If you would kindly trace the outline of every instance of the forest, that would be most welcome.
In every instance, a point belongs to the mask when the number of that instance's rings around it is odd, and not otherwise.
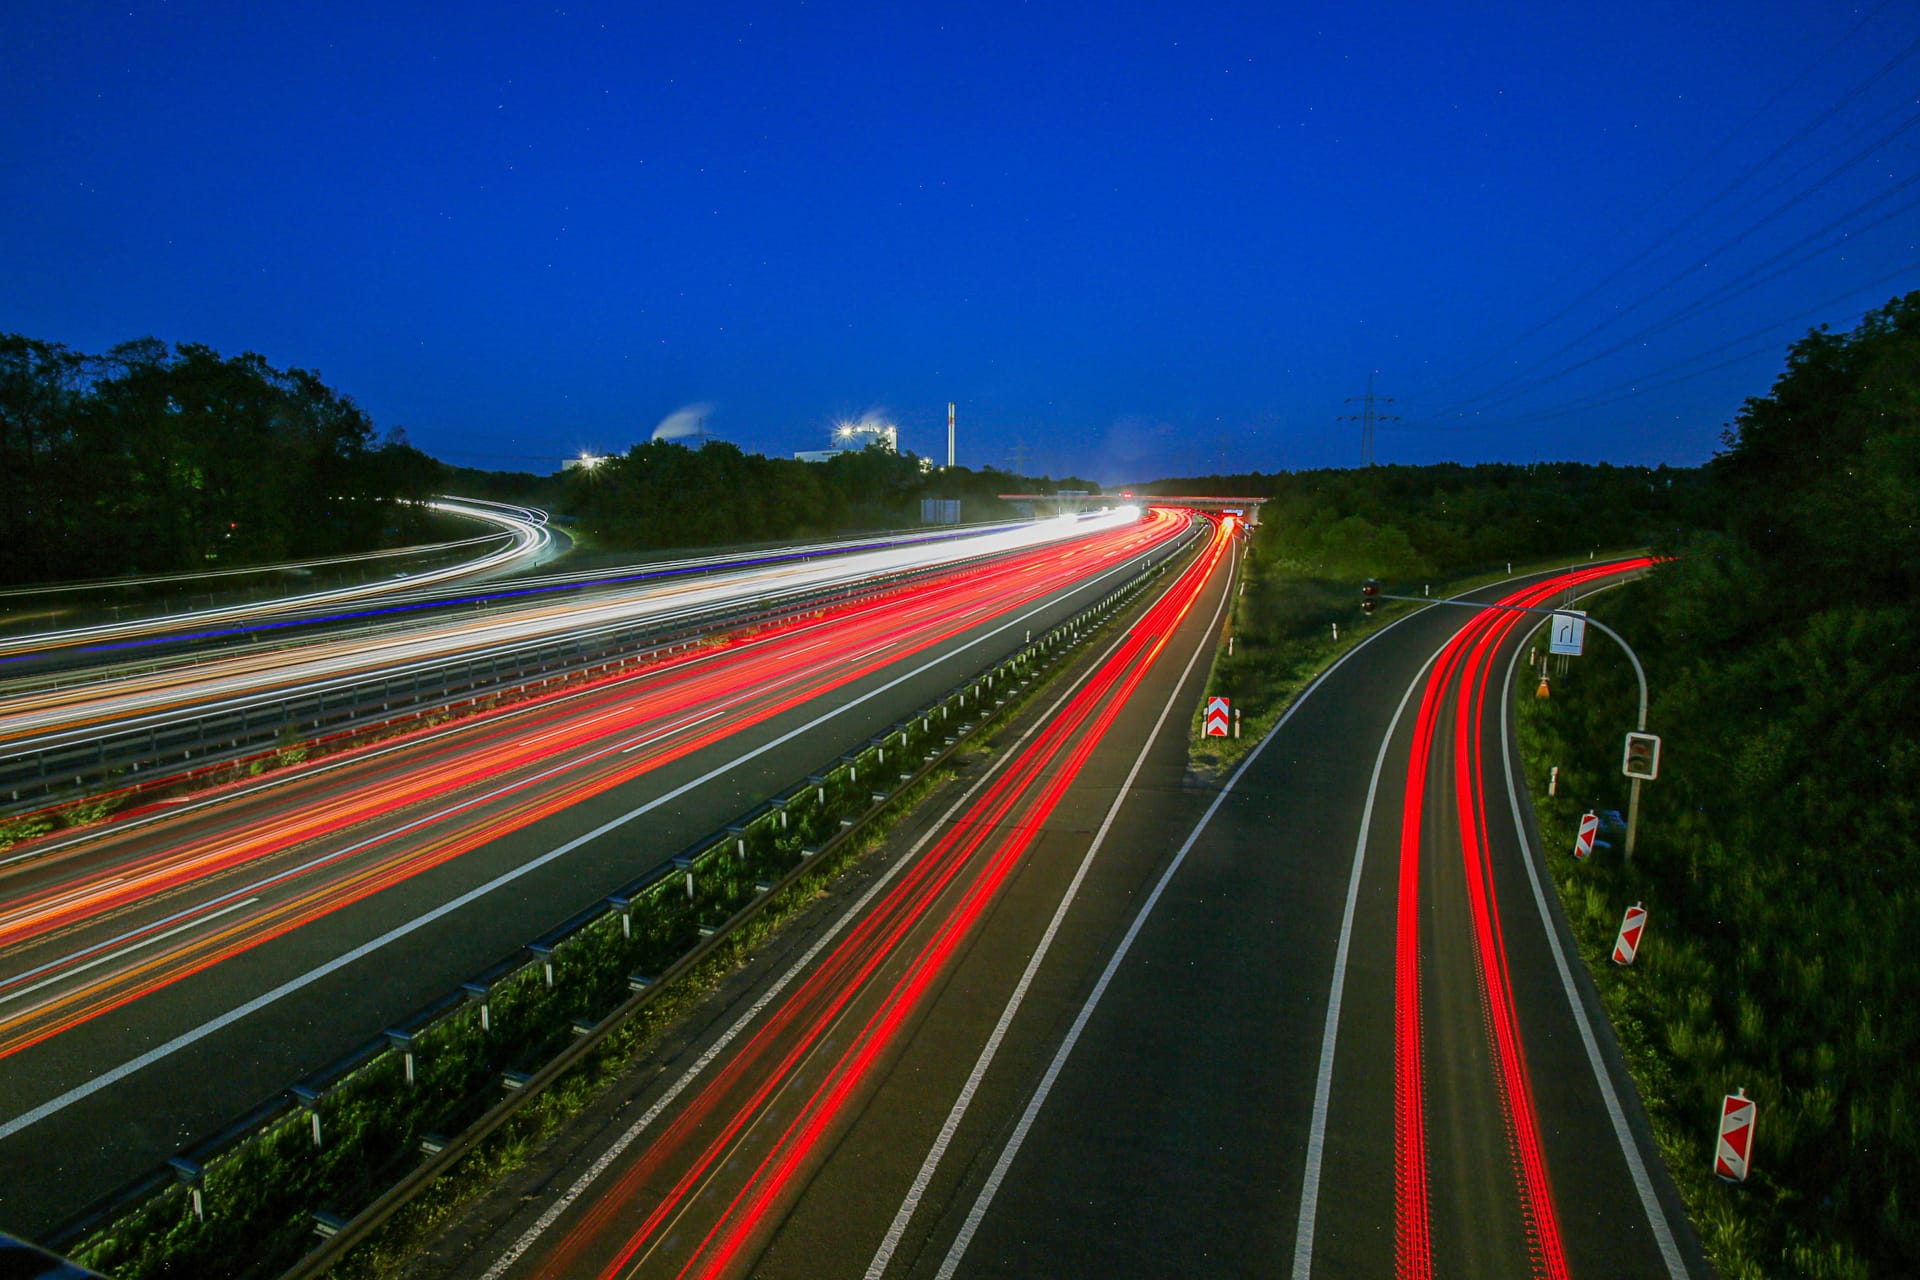
[[[1748,400],[1702,478],[1707,520],[1659,545],[1672,558],[1594,609],[1626,635],[1646,665],[1652,700],[1648,727],[1664,737],[1659,779],[1645,785],[1638,859],[1555,860],[1563,898],[1638,1077],[1658,1134],[1724,1276],[1891,1277],[1920,1275],[1920,1009],[1920,839],[1920,436],[1920,291],[1872,313],[1850,334],[1817,330],[1795,344],[1769,395]],[[1521,728],[1535,760],[1559,762],[1562,795],[1542,813],[1549,848],[1568,840],[1580,807],[1621,807],[1621,717],[1635,695],[1624,659],[1599,651],[1577,661],[1547,701],[1525,700]],[[1752,1176],[1736,1190],[1708,1175],[1710,1133],[1721,1096],[1741,1086],[1759,1103]],[[1651,916],[1640,959],[1627,971],[1602,960],[1623,906],[1643,900]]]
[[[0,334],[0,585],[199,570],[357,551],[422,540],[437,529],[428,512],[409,503],[437,492],[441,467],[394,431],[377,440],[367,413],[308,369],[277,370],[256,354],[227,357],[204,345],[137,340],[94,356],[16,334]]]

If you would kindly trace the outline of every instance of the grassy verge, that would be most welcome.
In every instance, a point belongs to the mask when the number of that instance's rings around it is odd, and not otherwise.
[[[1875,832],[1874,814],[1910,813],[1912,797],[1844,787],[1832,761],[1815,770],[1787,768],[1783,752],[1815,732],[1805,709],[1810,698],[1843,717],[1869,711],[1893,679],[1883,633],[1863,625],[1845,651],[1795,654],[1783,636],[1750,655],[1736,648],[1678,644],[1659,630],[1664,609],[1692,609],[1681,566],[1597,602],[1594,611],[1629,634],[1648,669],[1654,700],[1650,726],[1665,736],[1660,780],[1645,784],[1636,862],[1625,864],[1619,836],[1584,863],[1570,857],[1574,828],[1582,811],[1626,808],[1627,782],[1619,774],[1621,734],[1630,724],[1635,685],[1624,659],[1605,649],[1578,660],[1545,701],[1519,696],[1518,734],[1553,879],[1644,1103],[1657,1140],[1711,1259],[1729,1280],[1789,1276],[1831,1280],[1913,1275],[1920,1235],[1910,1207],[1917,1175],[1911,974],[1914,965],[1911,876],[1902,885],[1899,825]],[[1740,1086],[1758,1105],[1751,1173],[1745,1184],[1725,1184],[1710,1173],[1720,1098]],[[1623,909],[1638,901],[1650,914],[1638,959],[1630,968],[1609,963]],[[1559,766],[1558,796],[1545,795],[1549,769]],[[1894,773],[1897,746],[1880,763]]]

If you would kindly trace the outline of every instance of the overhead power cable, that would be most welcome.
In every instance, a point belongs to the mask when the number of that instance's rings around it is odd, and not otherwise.
[[[1849,229],[1834,240],[1802,254],[1763,276],[1765,268],[1796,252],[1809,242],[1824,236],[1865,209],[1920,182],[1918,173],[1896,187],[1884,192],[1807,237],[1665,317],[1602,350],[1489,400],[1481,409],[1492,408],[1531,393],[1595,363],[1750,292],[1836,249],[1855,237],[1920,208],[1920,199],[1909,201],[1865,225]]]
[[[1627,400],[1644,392],[1682,383],[1742,362],[1776,347],[1781,337],[1768,337],[1870,291],[1898,280],[1920,277],[1920,258],[1893,271],[1829,297],[1821,302],[1678,361],[1634,378],[1537,411],[1485,421],[1466,421],[1447,424],[1429,424],[1436,429],[1487,429],[1549,420]],[[1764,340],[1714,364],[1682,373],[1678,371],[1764,336]]]
[[[1885,78],[1920,48],[1920,40],[1915,41],[1779,146],[1734,177],[1714,197],[1674,223],[1634,255],[1553,314],[1536,323],[1485,358],[1428,389],[1428,395],[1468,378],[1566,317],[1658,251],[1773,162]],[[1754,125],[1836,51],[1888,7],[1892,0],[1884,0],[1815,58],[1804,64],[1799,75],[1776,91],[1647,206],[1636,223],[1666,202],[1670,197],[1696,180],[1697,174],[1735,142],[1748,135]]]
[[[1700,264],[1685,268],[1579,335],[1505,380],[1431,415],[1435,417],[1450,416],[1483,401],[1511,398],[1513,384],[1533,378],[1538,371],[1549,366],[1679,284],[1703,266],[1731,250],[1894,141],[1920,124],[1920,112],[1915,113],[1829,170],[1815,183],[1805,188],[1732,235],[1706,255]],[[1882,193],[1845,216],[1852,216],[1889,193]],[[1591,358],[1571,367],[1577,368],[1592,362]],[[1550,381],[1562,375],[1552,374],[1542,381]]]

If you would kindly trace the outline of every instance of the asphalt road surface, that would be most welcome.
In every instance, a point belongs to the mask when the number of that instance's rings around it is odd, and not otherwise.
[[[1051,547],[651,667],[637,675],[289,772],[286,776],[122,818],[96,834],[23,846],[0,863],[0,1225],[32,1236],[451,990],[575,912],[877,733],[1115,586],[1132,560],[1181,526],[1166,516],[1061,547]]]
[[[1514,616],[1432,607],[1382,629],[1306,694],[1224,791],[1193,786],[1185,748],[1217,631],[1223,576],[1196,595],[1105,725],[1062,732],[1060,751],[1088,748],[1071,770],[1059,754],[1028,764],[1054,723],[1107,678],[1087,706],[1115,706],[1110,657],[1091,654],[1058,705],[978,768],[965,792],[766,954],[675,1042],[416,1260],[419,1276],[1100,1276],[1709,1276],[1557,907],[1540,850],[1504,726],[1517,649],[1532,631]],[[1480,599],[1546,600],[1604,585],[1606,576],[1479,592]],[[1013,845],[1018,865],[996,874],[996,850]]]

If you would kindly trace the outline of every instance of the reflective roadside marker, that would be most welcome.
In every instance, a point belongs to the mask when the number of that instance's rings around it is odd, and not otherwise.
[[[1584,814],[1580,820],[1573,851],[1575,859],[1584,860],[1591,856],[1598,827],[1598,815],[1591,811]]]
[[[1630,965],[1634,962],[1645,925],[1647,914],[1641,904],[1637,903],[1628,908],[1625,912],[1612,955],[1613,962],[1622,965]]]
[[[1210,737],[1227,737],[1230,731],[1230,700],[1225,697],[1210,697],[1207,703],[1204,724],[1204,735]]]
[[[1715,1154],[1714,1173],[1719,1177],[1730,1182],[1742,1182],[1747,1178],[1756,1110],[1755,1101],[1746,1098],[1743,1087],[1724,1097]]]

